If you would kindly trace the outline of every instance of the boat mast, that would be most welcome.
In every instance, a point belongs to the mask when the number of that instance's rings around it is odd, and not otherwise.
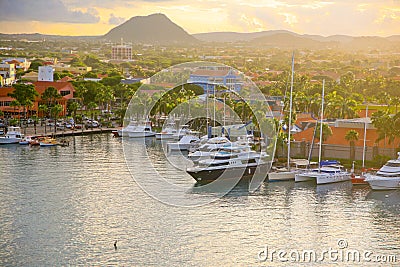
[[[293,51],[292,60],[292,66],[291,81],[290,92],[289,109],[289,113],[288,132],[288,144],[287,163],[287,169],[290,170],[290,161],[291,143],[291,132],[292,108],[292,96],[293,92],[294,74],[294,53]]]
[[[318,170],[320,173],[321,165],[322,147],[322,127],[323,120],[324,106],[324,93],[325,79],[323,79],[322,94],[321,108],[320,125],[320,135],[319,155],[319,159]]]
[[[365,168],[365,164],[366,148],[366,134],[367,126],[368,110],[368,103],[366,107],[366,112],[364,126],[364,133],[363,148],[362,165],[363,170]]]

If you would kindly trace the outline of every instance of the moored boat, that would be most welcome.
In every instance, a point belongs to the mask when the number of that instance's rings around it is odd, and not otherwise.
[[[30,143],[33,139],[33,137],[31,136],[27,136],[25,137],[20,141],[19,142],[20,145],[29,145]]]
[[[21,128],[19,127],[10,126],[8,129],[7,133],[3,136],[0,137],[0,144],[14,144],[18,143],[23,139],[23,135],[21,132]]]
[[[57,140],[53,138],[49,137],[48,137],[46,138],[45,138],[41,140],[40,139],[40,143],[39,141],[41,147],[44,147],[55,146],[59,144]]]
[[[304,159],[292,159],[294,160],[290,160],[290,169],[285,168],[277,168],[272,171],[268,174],[268,179],[270,182],[277,181],[284,181],[295,180],[296,173],[297,174],[298,174],[306,172],[311,168],[312,169],[316,168],[316,166],[317,162],[309,162],[308,160]]]
[[[206,139],[205,142],[198,147],[193,151],[188,154],[188,158],[194,162],[195,163],[199,162],[201,160],[208,158],[211,154],[212,153],[225,146],[231,146],[232,144],[228,138],[224,137],[213,137],[215,138]]]
[[[305,172],[296,174],[295,177],[295,181],[298,182],[311,181],[315,181],[317,185],[324,184],[340,182],[351,180],[351,174],[345,170],[344,171],[342,166],[336,161],[321,161],[320,164],[320,168]]]
[[[389,190],[400,189],[400,152],[398,152],[398,158],[393,160],[389,160],[386,164],[379,169],[376,174],[366,174],[366,178],[365,180],[370,186],[374,190]]]
[[[200,140],[197,136],[191,135],[185,135],[177,142],[173,142],[167,143],[167,147],[168,151],[181,150],[188,150],[191,145],[196,142],[199,142]]]
[[[270,162],[266,160],[267,154],[253,151],[249,146],[228,146],[220,149],[219,151],[212,154],[209,159],[200,160],[197,165],[186,169],[187,173],[193,177],[197,182],[208,181],[213,181],[219,179],[247,179],[259,174],[266,174],[270,166]]]
[[[129,129],[128,134],[129,137],[132,138],[136,138],[151,137],[155,136],[156,133],[152,131],[151,121],[148,120],[144,121],[144,122]]]

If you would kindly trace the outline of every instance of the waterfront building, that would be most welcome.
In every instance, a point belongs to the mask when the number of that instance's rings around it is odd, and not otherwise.
[[[57,103],[62,105],[63,109],[60,115],[65,115],[67,110],[67,104],[68,100],[73,98],[75,90],[73,86],[70,82],[57,81],[59,82],[51,82],[39,81],[33,83],[34,86],[39,95],[35,100],[33,104],[29,109],[28,114],[32,115],[34,114],[38,114],[38,109],[39,105],[44,103],[41,96],[45,90],[49,87],[54,87],[63,98],[57,100]],[[11,102],[15,99],[8,96],[8,93],[12,93],[15,89],[12,87],[6,87],[0,89],[0,110],[8,117],[14,116],[13,117],[22,115],[23,109],[22,107],[11,106]]]

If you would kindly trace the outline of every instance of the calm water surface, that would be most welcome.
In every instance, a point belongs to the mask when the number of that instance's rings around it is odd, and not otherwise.
[[[197,207],[178,207],[164,204],[147,195],[132,177],[126,165],[121,141],[107,134],[70,138],[70,147],[32,148],[15,145],[0,146],[0,266],[63,266],[67,265],[172,266],[267,266],[276,265],[305,266],[311,263],[283,263],[276,258],[260,262],[259,252],[265,249],[291,251],[314,250],[317,254],[330,248],[339,249],[338,240],[349,249],[373,252],[371,259],[375,255],[397,255],[396,262],[391,266],[400,266],[400,191],[373,192],[364,187],[354,188],[348,183],[318,186],[310,184],[280,183],[264,183],[256,193],[249,193],[245,183],[239,184],[226,196],[209,204]],[[166,172],[168,178],[189,188],[186,194],[195,198],[203,199],[212,198],[216,193],[197,186],[192,178],[183,172]],[[160,165],[164,164],[160,143],[149,140],[152,161]],[[135,163],[135,177],[146,176],[148,170],[140,164],[141,156],[137,155]],[[354,265],[365,266],[366,262],[344,264],[324,259],[321,265],[350,266]],[[140,153],[140,146],[132,140],[133,151]],[[114,250],[113,243],[118,239],[118,249]]]

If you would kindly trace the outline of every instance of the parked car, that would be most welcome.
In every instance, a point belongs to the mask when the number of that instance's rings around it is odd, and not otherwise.
[[[96,128],[100,127],[100,126],[99,122],[94,120],[92,121],[93,120],[88,120],[85,124],[86,129],[91,128]]]

